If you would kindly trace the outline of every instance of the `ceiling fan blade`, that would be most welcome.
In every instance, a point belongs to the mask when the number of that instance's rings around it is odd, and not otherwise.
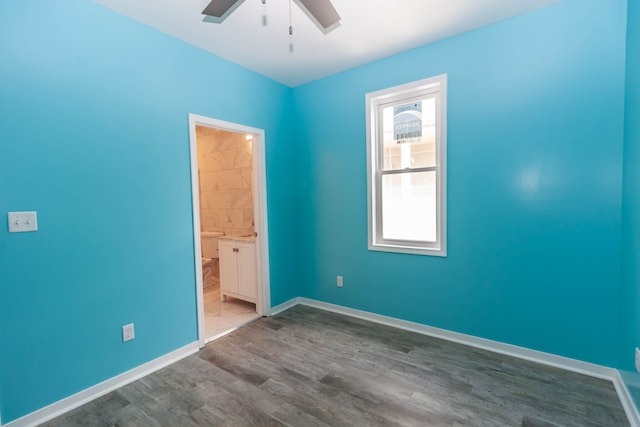
[[[339,22],[341,18],[332,4],[330,0],[296,0],[303,8],[309,14],[325,29],[329,28]]]
[[[206,7],[202,12],[202,14],[218,18],[222,18],[223,16],[227,15],[237,8],[245,0],[212,0]]]

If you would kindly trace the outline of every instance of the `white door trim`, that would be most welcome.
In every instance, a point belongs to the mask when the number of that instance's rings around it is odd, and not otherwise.
[[[271,310],[268,235],[267,201],[265,147],[265,130],[197,115],[189,113],[190,158],[192,198],[194,254],[195,262],[197,306],[198,338],[201,349],[205,344],[204,306],[200,232],[200,211],[196,131],[196,126],[202,126],[240,133],[253,135],[253,146],[252,150],[253,174],[254,216],[256,236],[256,263],[258,287],[258,295],[256,307],[257,313],[261,315],[269,315]]]

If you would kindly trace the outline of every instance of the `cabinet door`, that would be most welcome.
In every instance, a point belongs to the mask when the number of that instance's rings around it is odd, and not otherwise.
[[[240,250],[237,252],[238,260],[238,294],[255,299],[257,298],[257,279],[256,266],[255,243],[240,243],[235,246]]]
[[[238,253],[233,250],[236,246],[234,242],[229,241],[219,240],[220,285],[222,295],[226,291],[236,293],[238,293],[238,275],[236,254]]]

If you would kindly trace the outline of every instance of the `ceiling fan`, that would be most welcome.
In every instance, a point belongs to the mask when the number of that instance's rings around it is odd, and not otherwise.
[[[330,31],[338,24],[341,19],[330,0],[294,0],[304,12],[324,30],[325,34]],[[211,0],[202,13],[203,14],[215,18],[217,22],[221,22],[245,1],[243,0]],[[263,5],[267,0],[262,0]]]

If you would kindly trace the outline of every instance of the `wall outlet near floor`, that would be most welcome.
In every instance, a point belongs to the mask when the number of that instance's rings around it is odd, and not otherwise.
[[[337,276],[336,286],[337,285],[339,287],[343,287],[343,276]]]
[[[126,342],[134,339],[135,337],[134,325],[135,324],[132,323],[122,326],[122,338],[123,342]]]
[[[637,346],[635,349],[635,367],[636,371],[640,373],[640,350]]]

